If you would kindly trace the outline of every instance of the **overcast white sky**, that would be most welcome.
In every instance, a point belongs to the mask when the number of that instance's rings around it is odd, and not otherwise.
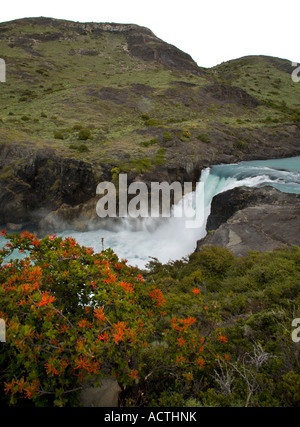
[[[191,0],[151,0],[145,1],[139,0],[71,0],[54,0],[48,1],[38,0],[3,1],[0,11],[0,22],[21,18],[43,16],[83,22],[102,22],[133,23],[150,28],[156,36],[190,54],[199,66],[210,67],[225,61],[248,55],[270,55],[296,62],[300,62],[299,25],[300,0]]]

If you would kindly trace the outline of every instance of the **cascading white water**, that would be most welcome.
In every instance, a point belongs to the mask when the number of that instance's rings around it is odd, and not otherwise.
[[[123,219],[122,228],[115,232],[104,230],[82,233],[72,233],[79,243],[93,247],[99,251],[101,247],[101,238],[104,238],[104,247],[110,247],[122,258],[127,259],[130,264],[143,268],[152,256],[164,263],[170,260],[175,260],[187,256],[194,251],[198,240],[206,236],[206,222],[210,212],[211,202],[214,196],[220,193],[240,186],[257,187],[270,185],[284,192],[300,193],[300,158],[264,161],[244,162],[237,164],[213,166],[202,171],[200,181],[205,185],[199,188],[193,196],[197,199],[201,199],[199,191],[204,191],[204,225],[200,228],[186,228],[187,217],[178,218],[171,216],[170,218],[160,219],[145,218],[141,220]],[[132,231],[132,224],[139,224],[138,231]],[[191,194],[184,197],[189,199],[188,203],[194,200]]]
[[[93,247],[96,251],[101,250],[102,246],[101,240],[103,237],[105,249],[110,247],[117,253],[119,257],[128,260],[129,264],[144,268],[147,262],[153,257],[158,259],[162,262],[179,259],[193,252],[195,248],[195,242],[206,235],[205,226],[207,217],[201,228],[186,228],[186,222],[190,220],[190,211],[186,216],[176,217],[175,212],[179,205],[172,208],[170,218],[151,218],[151,217],[139,219],[125,218],[117,225],[116,231],[102,230],[92,231],[84,233],[76,232],[72,232],[71,235],[81,244]],[[199,197],[199,194],[190,193],[184,197],[184,203],[186,208],[185,212],[192,210],[195,202],[194,197]],[[201,182],[204,182],[209,175],[209,169],[205,169],[202,173]],[[206,198],[207,204],[205,211],[207,215],[210,202],[209,198]],[[70,235],[67,231],[63,236]]]
[[[187,217],[176,218],[174,215],[169,218],[145,218],[141,219],[125,218],[120,221],[115,231],[103,230],[84,232],[67,231],[62,233],[62,237],[73,236],[80,244],[91,247],[98,251],[102,249],[101,239],[103,238],[105,248],[111,247],[120,258],[126,258],[129,264],[144,268],[152,256],[164,263],[173,260],[181,259],[194,251],[198,240],[206,236],[206,222],[210,212],[211,202],[214,196],[220,193],[239,186],[258,187],[270,185],[284,192],[300,194],[300,157],[296,158],[263,161],[243,162],[237,164],[213,166],[202,171],[200,182],[204,184],[197,189],[196,193],[185,196],[185,201],[190,210],[193,206],[199,208],[200,204],[195,201],[204,200],[204,222],[201,228],[186,228]],[[173,214],[178,208],[174,205]]]

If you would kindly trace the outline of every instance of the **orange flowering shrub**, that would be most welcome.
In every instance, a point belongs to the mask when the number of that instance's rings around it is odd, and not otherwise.
[[[203,376],[203,368],[215,366],[219,358],[225,357],[222,343],[227,343],[227,338],[221,331],[219,327],[220,321],[220,316],[217,307],[207,307],[199,289],[191,289],[190,311],[193,311],[193,315],[187,316],[175,316],[171,318],[170,325],[164,332],[164,339],[168,346],[164,350],[164,360],[168,360],[169,367],[172,366],[177,377],[181,376],[184,378],[194,378]]]
[[[110,249],[97,254],[90,248],[81,246],[72,238],[64,239],[50,236],[40,239],[28,232],[6,236],[7,244],[0,252],[0,318],[4,319],[6,324],[6,342],[0,349],[0,399],[7,399],[11,405],[23,399],[32,399],[35,404],[43,402],[58,405],[64,405],[73,393],[79,390],[85,377],[111,375],[115,376],[121,385],[131,385],[137,378],[139,369],[134,355],[154,333],[154,316],[161,316],[160,312],[163,296],[158,289],[145,286],[143,278],[136,269],[128,266],[124,260],[120,261]],[[13,251],[23,251],[24,259],[10,260]]]
[[[6,343],[0,347],[0,401],[9,405],[29,403],[36,405],[76,405],[77,394],[88,377],[114,376],[124,388],[139,383],[139,387],[146,389],[153,372],[176,372],[177,377],[190,381],[200,375],[207,366],[217,360],[221,351],[221,346],[227,342],[227,338],[217,326],[219,321],[217,311],[204,305],[202,294],[198,286],[191,288],[189,300],[194,314],[167,313],[166,297],[153,281],[146,282],[138,269],[128,266],[125,260],[120,260],[110,249],[95,254],[93,249],[81,246],[73,239],[50,236],[40,239],[28,232],[8,235],[3,230],[2,235],[6,235],[7,243],[0,251],[0,318],[6,322]],[[22,252],[23,259],[12,259],[13,253]],[[157,340],[163,345],[153,352],[153,343]],[[144,362],[148,348],[151,355],[151,361]]]

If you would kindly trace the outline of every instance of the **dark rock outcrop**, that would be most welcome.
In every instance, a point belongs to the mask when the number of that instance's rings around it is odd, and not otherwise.
[[[1,205],[0,216],[0,223],[26,223],[37,224],[49,211],[54,211],[64,204],[73,207],[86,202],[95,196],[96,183],[94,172],[91,164],[87,162],[58,156],[54,150],[47,149],[33,150],[29,148],[11,146],[9,151],[6,146],[0,146],[0,158],[7,166],[7,176],[2,176],[0,182],[0,201]],[[19,164],[14,163],[17,157]]]
[[[239,105],[250,107],[256,107],[262,104],[254,97],[250,95],[244,90],[238,87],[233,86],[224,84],[212,84],[204,88],[205,92],[211,95],[211,97],[217,100],[221,100],[222,102],[235,103]]]
[[[282,206],[295,203],[300,201],[300,199],[298,195],[283,193],[272,187],[254,188],[256,189],[245,187],[239,187],[219,194],[213,198],[211,206],[211,213],[209,216],[207,223],[207,231],[211,231],[215,230],[230,219],[235,213],[248,207],[252,207],[260,205],[267,205]]]
[[[256,189],[242,187],[225,192],[215,197],[212,204],[211,214],[208,220],[208,235],[197,244],[197,252],[203,247],[212,245],[221,246],[229,249],[237,256],[245,256],[250,251],[270,251],[280,247],[285,247],[291,245],[295,245],[300,246],[300,195],[282,193],[273,188],[269,187]]]

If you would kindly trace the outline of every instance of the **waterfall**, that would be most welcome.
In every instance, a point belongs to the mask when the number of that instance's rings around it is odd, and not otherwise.
[[[104,247],[113,249],[120,258],[127,259],[129,264],[144,268],[148,261],[153,257],[164,263],[187,256],[195,250],[197,241],[206,236],[206,222],[210,213],[211,203],[214,196],[220,193],[240,186],[259,187],[270,185],[284,192],[300,194],[300,157],[287,159],[243,162],[236,164],[212,166],[203,170],[200,179],[201,186],[194,192],[183,197],[188,211],[200,207],[204,212],[204,222],[200,228],[186,228],[187,217],[176,218],[175,213],[179,206],[173,206],[171,218],[122,218],[116,225],[114,230],[100,230],[85,232],[66,231],[60,235],[64,237],[72,236],[82,245],[92,247],[97,251],[101,251],[102,247],[101,239],[104,238]],[[201,199],[201,204],[197,203]]]

